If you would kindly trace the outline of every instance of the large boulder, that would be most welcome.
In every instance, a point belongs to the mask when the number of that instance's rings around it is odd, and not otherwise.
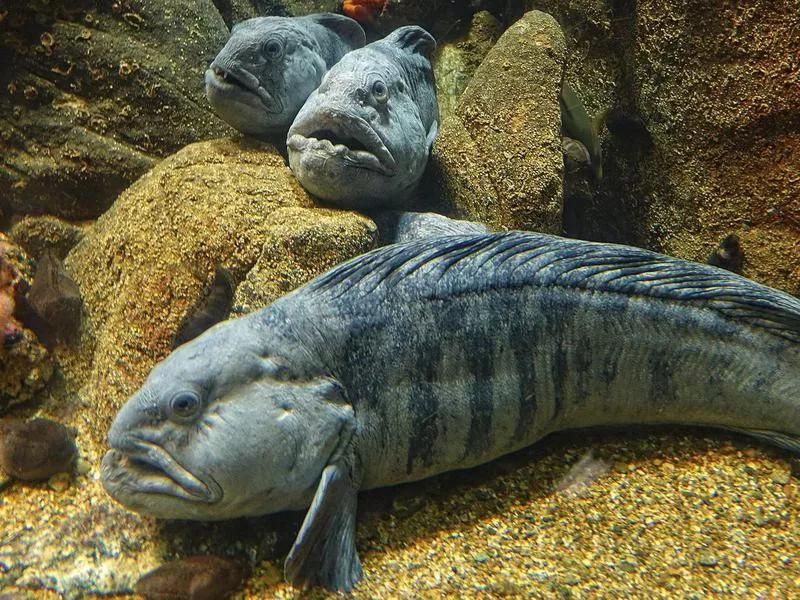
[[[458,218],[481,221],[495,228],[526,229],[555,233],[561,232],[562,214],[561,206],[563,161],[561,147],[559,98],[565,50],[563,34],[557,22],[547,14],[532,10],[507,30],[476,70],[452,115],[443,122],[432,153],[430,169],[444,195],[445,206]]]
[[[124,2],[67,4],[41,1],[12,3],[3,17],[0,58],[10,69],[4,69],[0,81],[5,93],[0,94],[0,149],[0,203],[10,205],[15,214],[47,213],[71,219],[94,218],[109,206],[118,193],[164,156],[193,141],[230,132],[227,126],[215,117],[204,97],[203,71],[229,35],[225,23],[211,0],[184,2],[177,0],[128,0]]]

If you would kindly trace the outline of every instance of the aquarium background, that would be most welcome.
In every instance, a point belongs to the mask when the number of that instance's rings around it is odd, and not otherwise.
[[[11,0],[0,8],[0,247],[5,265],[0,272],[0,318],[5,319],[0,357],[0,417],[48,417],[74,431],[79,455],[70,475],[32,484],[8,479],[0,494],[0,590],[39,597],[129,593],[143,573],[171,559],[202,553],[245,559],[254,569],[238,597],[293,597],[298,593],[282,582],[282,562],[303,517],[298,514],[211,524],[163,523],[125,511],[104,493],[97,477],[108,427],[122,402],[139,387],[150,368],[169,352],[175,331],[208,290],[217,265],[224,263],[237,283],[233,315],[259,309],[324,270],[383,242],[368,216],[319,206],[294,179],[277,147],[242,136],[215,116],[204,95],[203,72],[227,39],[231,24],[258,15],[292,16],[343,9],[339,2],[134,0],[105,1]],[[362,22],[371,41],[409,22],[427,28],[439,42],[434,62],[442,122],[414,207],[483,222],[494,228],[524,229],[635,245],[704,263],[727,235],[735,234],[745,258],[741,272],[757,281],[796,294],[800,289],[800,19],[796,1],[632,1],[612,0],[425,2],[390,0]],[[674,428],[668,429],[558,434],[522,452],[465,473],[450,473],[422,483],[362,494],[358,545],[367,575],[355,597],[704,597],[720,594],[782,598],[800,594],[797,465],[788,453],[731,434]],[[6,308],[24,293],[47,249],[57,255],[82,295],[77,338],[52,340]],[[587,163],[564,154],[559,97],[566,79],[599,132],[602,177]],[[607,467],[574,494],[559,483],[588,452]]]

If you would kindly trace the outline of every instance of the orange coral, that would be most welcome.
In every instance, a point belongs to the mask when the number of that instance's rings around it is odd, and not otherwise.
[[[376,18],[381,15],[388,3],[388,0],[344,0],[342,6],[342,10],[345,15],[353,19],[362,23],[367,23],[374,27],[376,24]]]
[[[20,334],[20,325],[13,316],[15,306],[14,297],[16,286],[16,282],[18,275],[15,268],[8,262],[4,256],[7,245],[0,241],[0,342],[3,342]]]

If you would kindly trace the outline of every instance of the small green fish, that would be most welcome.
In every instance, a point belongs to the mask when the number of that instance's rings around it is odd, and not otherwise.
[[[564,80],[559,98],[561,109],[561,120],[563,133],[571,138],[580,142],[589,153],[591,168],[597,182],[602,181],[602,150],[599,135],[599,131],[605,120],[606,111],[602,112],[593,119],[590,118],[583,104],[572,87]]]

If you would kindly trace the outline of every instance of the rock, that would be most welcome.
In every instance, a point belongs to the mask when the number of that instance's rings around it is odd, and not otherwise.
[[[270,217],[266,232],[267,240],[256,263],[238,289],[233,303],[238,313],[244,313],[266,306],[288,292],[339,263],[373,248],[377,245],[377,228],[371,220],[358,214],[328,209],[285,208],[274,211]]]
[[[433,60],[437,97],[440,113],[440,122],[445,121],[454,111],[458,101],[475,71],[502,33],[501,23],[487,11],[481,11],[473,15],[470,26],[465,35],[457,39],[441,43],[437,48]]]
[[[70,5],[43,1],[14,3],[4,15],[1,53],[10,70],[2,76],[0,139],[3,149],[0,185],[14,214],[50,214],[72,219],[97,217],[127,185],[156,163],[158,159],[197,139],[228,133],[230,129],[214,116],[204,96],[203,71],[229,33],[212,0],[187,3],[179,0],[129,0],[111,3]]]
[[[443,191],[446,205],[458,218],[480,221],[494,228],[526,229],[559,234],[562,224],[561,204],[563,160],[561,147],[559,94],[565,50],[563,34],[553,18],[539,11],[531,11],[506,31],[475,72],[451,117],[443,123],[433,150],[429,169]]]
[[[32,331],[15,317],[15,310],[20,294],[20,285],[32,281],[30,260],[25,253],[8,238],[0,233],[0,414],[4,413],[11,407],[29,400],[45,387],[53,372],[52,357],[41,344]]]
[[[59,258],[63,259],[69,251],[83,236],[88,227],[88,223],[72,223],[50,216],[29,216],[20,220],[13,225],[10,231],[10,236],[32,257],[38,259],[48,249],[52,250]]]
[[[794,7],[753,0],[745,5],[683,5],[679,7],[648,3],[618,3],[609,11],[607,3],[596,0],[545,0],[536,7],[553,11],[568,33],[567,79],[575,86],[591,115],[609,107],[645,124],[649,138],[644,148],[626,131],[604,132],[604,183],[579,215],[579,237],[632,244],[703,262],[725,235],[736,234],[747,254],[743,275],[796,294],[800,289],[800,256],[796,244],[800,234],[800,179],[800,143],[798,136],[800,89],[796,84],[796,50],[800,16]]]
[[[32,481],[47,479],[54,475],[71,469],[77,455],[77,450],[72,433],[62,424],[46,418],[36,418],[26,422],[18,419],[0,420],[0,468],[9,475],[21,480]]]
[[[142,595],[148,600],[217,600],[225,597],[242,587],[248,571],[240,561],[209,555],[199,555],[166,563],[144,575],[135,586],[136,592]]]

